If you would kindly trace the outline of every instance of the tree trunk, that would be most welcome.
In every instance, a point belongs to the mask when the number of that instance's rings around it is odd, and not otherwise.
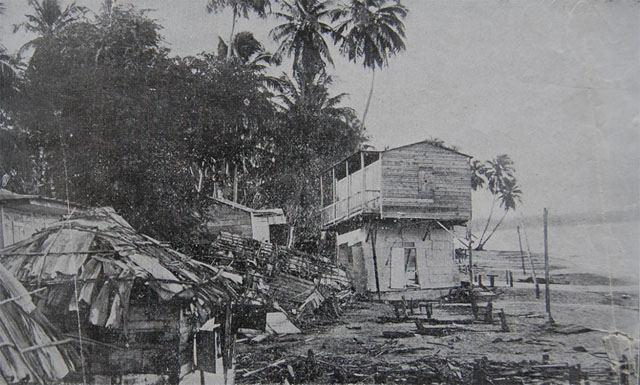
[[[508,212],[508,210],[506,210],[504,214],[499,221],[492,230],[490,234],[487,237],[482,243],[480,243],[478,247],[481,248],[485,245],[495,232],[497,229],[499,227],[506,216]]]
[[[373,67],[372,72],[372,77],[370,89],[365,107],[361,123],[361,124],[364,129],[366,118],[370,104],[371,101],[374,88],[375,78],[375,67]]]
[[[227,54],[227,59],[230,59],[232,55],[233,45],[233,39],[235,27],[237,16],[237,11],[235,7],[233,9],[232,26],[230,36],[228,43]]]
[[[287,246],[288,248],[292,248],[295,242],[294,236],[295,234],[295,226],[290,224],[289,231]]]
[[[491,208],[490,213],[488,218],[481,236],[478,241],[478,245],[476,249],[477,250],[482,250],[482,245],[484,244],[483,239],[490,224],[496,201],[495,197],[494,199]]]
[[[233,202],[238,202],[238,172],[237,168],[238,168],[236,164],[234,164],[233,175]]]

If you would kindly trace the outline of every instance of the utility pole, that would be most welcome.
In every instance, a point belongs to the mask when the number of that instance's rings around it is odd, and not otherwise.
[[[550,279],[549,266],[548,243],[548,209],[544,208],[543,214],[544,218],[544,252],[545,274],[545,305],[548,318],[547,323],[551,325],[555,323],[551,315],[550,289]]]
[[[520,232],[520,227],[518,224],[517,229],[518,236],[519,242],[519,246],[520,250],[522,267],[523,275],[526,275],[525,260],[522,244]]]

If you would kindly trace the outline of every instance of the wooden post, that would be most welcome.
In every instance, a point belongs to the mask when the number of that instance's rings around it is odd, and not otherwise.
[[[527,234],[526,232],[526,228],[524,228],[524,221],[522,222],[523,226],[523,229],[527,245],[528,257],[531,269],[532,275],[532,279],[535,285],[535,289],[536,297],[538,300],[540,297],[540,293],[538,281],[536,275],[531,252]]]
[[[369,224],[369,228],[370,236],[372,247],[372,253],[374,265],[374,273],[375,277],[376,289],[378,300],[381,300],[381,295],[379,279],[378,266],[376,251],[375,245],[377,236],[376,229],[371,227],[371,224]]]
[[[351,190],[351,179],[349,175],[349,163],[348,158],[345,162],[346,177],[347,187],[347,209],[346,216],[347,220],[350,214],[350,210]]]
[[[554,324],[554,321],[551,315],[550,285],[549,259],[548,250],[548,209],[545,207],[543,213],[544,217],[544,251],[545,273],[545,305],[548,318],[547,322],[550,324]]]
[[[364,210],[366,202],[366,184],[365,163],[365,159],[364,152],[361,152],[361,160],[360,158],[361,163],[362,181],[361,191],[362,203],[362,209]]]
[[[223,372],[225,385],[231,383],[228,377],[229,373],[228,371],[233,368],[233,364],[234,346],[233,336],[231,331],[232,325],[232,298],[230,293],[228,291],[228,301],[226,305],[224,337],[224,342],[225,344],[223,352]]]
[[[233,177],[233,202],[238,202],[238,174],[237,165],[234,164]]]
[[[525,261],[521,238],[520,231],[520,227],[518,224],[517,229],[518,236],[519,242],[519,247],[521,256],[522,270],[524,275],[526,275]]]
[[[337,186],[335,174],[335,167],[333,167],[332,170],[332,200],[334,215],[333,220],[335,221],[337,218],[337,207],[336,202],[337,190]]]
[[[469,271],[470,287],[472,290],[473,286],[473,274],[472,253],[472,242],[471,225],[470,220],[467,227],[468,243],[468,251],[469,267]]]
[[[320,175],[320,197],[321,209],[325,208],[324,207],[324,196],[323,181],[323,177],[324,176]]]

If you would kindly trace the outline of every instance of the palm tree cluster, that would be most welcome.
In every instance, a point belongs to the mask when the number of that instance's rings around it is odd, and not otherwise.
[[[39,36],[23,45],[18,52],[19,57],[23,54],[25,50],[45,45],[45,40],[52,37],[58,32],[78,19],[87,12],[86,8],[77,5],[73,2],[62,8],[58,0],[28,0],[28,4],[33,8],[34,13],[25,15],[28,20],[20,24],[14,25],[14,32],[22,29]]]
[[[272,29],[270,35],[279,45],[274,57],[279,58],[284,56],[293,58],[293,76],[303,83],[310,83],[320,78],[318,75],[326,73],[326,66],[334,64],[331,54],[329,39],[338,46],[340,53],[355,63],[361,61],[364,67],[372,71],[371,86],[361,121],[363,128],[373,93],[376,67],[380,69],[388,66],[389,58],[406,49],[404,20],[409,10],[397,0],[351,0],[343,4],[337,4],[332,0],[281,0],[279,10],[272,13],[283,22]],[[225,8],[232,8],[232,28],[229,42],[234,42],[234,31],[237,17],[242,16],[247,18],[251,12],[265,18],[272,3],[267,0],[207,0],[206,11],[216,13]],[[226,50],[228,59],[232,57],[235,50]]]
[[[107,205],[115,208],[142,230],[165,240],[183,242],[194,234],[195,218],[205,197],[219,192],[251,207],[284,207],[300,243],[317,236],[315,216],[320,205],[318,175],[330,164],[356,150],[364,140],[362,128],[352,108],[343,105],[344,94],[331,93],[331,77],[323,70],[307,71],[302,64],[294,69],[292,76],[271,77],[268,73],[269,66],[279,65],[280,56],[269,53],[250,31],[232,32],[232,39],[219,41],[216,52],[184,57],[174,56],[162,45],[161,26],[136,7],[107,0],[96,14],[63,0],[30,0],[31,11],[15,29],[30,32],[30,39],[20,51],[24,65],[13,72],[16,91],[9,101],[8,92],[0,91],[0,122],[11,119],[0,132],[0,172],[16,192],[66,197],[89,206]],[[270,10],[268,1],[209,1],[209,11],[216,12],[225,7],[233,7],[233,17],[266,16]],[[331,20],[328,12],[321,18]]]
[[[488,218],[478,242],[476,250],[482,250],[485,245],[499,227],[510,210],[515,210],[517,203],[521,203],[522,192],[516,180],[514,163],[507,154],[497,155],[495,159],[484,162],[475,159],[471,164],[472,169],[471,184],[474,191],[486,188],[494,198],[492,202],[491,209]],[[496,203],[505,211],[491,231],[487,233],[491,222]]]

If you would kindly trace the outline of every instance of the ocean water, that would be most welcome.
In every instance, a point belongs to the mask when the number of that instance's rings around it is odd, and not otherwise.
[[[640,280],[640,220],[615,221],[600,223],[555,224],[551,220],[548,229],[549,255],[551,265],[560,265],[566,267],[569,272],[593,273],[638,284]],[[517,230],[514,225],[499,228],[486,245],[484,249],[497,250],[519,250]],[[544,251],[542,223],[533,225],[524,225],[532,253]],[[523,247],[527,250],[523,233]],[[481,233],[476,230],[476,234]]]

